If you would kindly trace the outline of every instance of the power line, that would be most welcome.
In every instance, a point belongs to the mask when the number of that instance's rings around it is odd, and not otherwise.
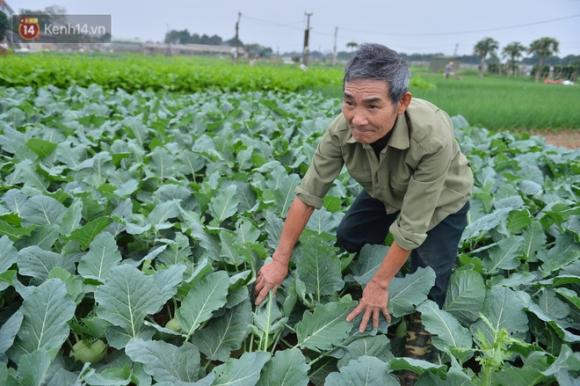
[[[301,24],[305,21],[303,19],[298,21],[290,22],[287,23],[283,22],[279,22],[255,17],[251,16],[243,15],[243,19],[245,19],[248,21],[263,23],[277,26],[282,27],[294,29],[298,30],[302,30],[301,28],[297,26],[297,24]]]
[[[449,32],[436,32],[414,33],[387,33],[383,31],[379,31],[359,30],[342,27],[340,28],[352,32],[390,36],[416,36],[414,37],[423,36],[440,36],[451,35],[466,34],[498,31],[514,29],[543,24],[551,23],[580,17],[579,13],[574,15],[566,16],[538,21],[508,26],[483,29],[469,30]]]

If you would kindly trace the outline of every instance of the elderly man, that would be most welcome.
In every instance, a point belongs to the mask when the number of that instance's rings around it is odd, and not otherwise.
[[[346,318],[350,321],[359,315],[363,315],[359,328],[362,333],[370,320],[376,329],[381,314],[390,322],[390,317],[387,307],[389,285],[409,257],[412,272],[419,267],[430,266],[436,273],[436,282],[429,295],[439,306],[443,305],[450,275],[457,258],[458,243],[466,225],[473,178],[467,159],[461,152],[453,133],[452,123],[447,114],[429,102],[412,97],[408,89],[409,71],[403,59],[393,50],[378,44],[366,44],[361,46],[345,69],[342,113],[334,120],[321,139],[308,170],[297,189],[297,193],[286,218],[278,246],[272,257],[272,262],[263,266],[259,273],[256,286],[256,303],[260,304],[270,290],[277,288],[287,275],[292,250],[314,209],[322,206],[323,198],[344,166],[363,189],[349,209],[338,228],[337,243],[350,252],[359,251],[365,243],[383,244],[388,231],[392,234],[394,240],[379,268],[365,287],[359,304]],[[429,348],[429,334],[421,328],[420,317],[416,314],[408,320],[408,327],[406,352],[408,356],[426,358]]]

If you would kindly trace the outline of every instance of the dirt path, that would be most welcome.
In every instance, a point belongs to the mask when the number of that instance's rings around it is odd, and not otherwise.
[[[553,132],[537,131],[531,132],[535,135],[543,136],[547,142],[553,145],[558,146],[576,149],[580,148],[580,130],[560,130],[562,131]]]

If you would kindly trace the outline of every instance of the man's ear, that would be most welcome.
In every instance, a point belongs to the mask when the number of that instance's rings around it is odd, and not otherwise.
[[[409,105],[412,99],[412,95],[408,90],[402,97],[399,103],[399,107],[397,113],[400,114],[404,113]]]

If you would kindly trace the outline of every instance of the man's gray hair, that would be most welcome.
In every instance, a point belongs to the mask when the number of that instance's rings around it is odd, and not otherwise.
[[[343,83],[343,89],[345,83],[350,81],[366,79],[381,80],[387,82],[389,90],[389,96],[393,104],[397,104],[408,90],[410,74],[407,64],[403,58],[395,51],[385,46],[378,44],[370,44],[366,43],[361,45],[355,54],[346,65]]]

